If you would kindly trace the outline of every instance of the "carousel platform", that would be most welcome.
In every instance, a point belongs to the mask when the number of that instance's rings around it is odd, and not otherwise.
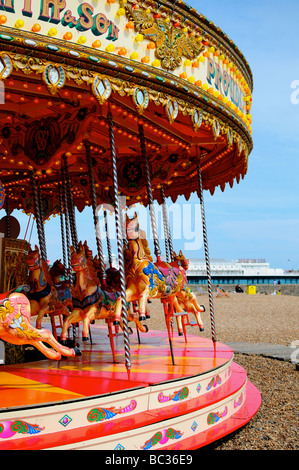
[[[173,336],[174,365],[171,357],[168,337],[165,332],[153,331],[141,335],[140,344],[135,331],[130,337],[131,365],[129,378],[125,364],[123,336],[114,338],[117,362],[113,363],[106,325],[92,325],[92,344],[87,342],[79,346],[83,355],[58,361],[44,360],[22,364],[0,366],[0,450],[36,450],[40,449],[71,450],[151,450],[155,451],[174,450],[191,450],[200,448],[229,434],[248,423],[261,406],[260,392],[247,379],[246,371],[233,361],[235,352],[226,345],[190,334],[186,343],[184,337]]]

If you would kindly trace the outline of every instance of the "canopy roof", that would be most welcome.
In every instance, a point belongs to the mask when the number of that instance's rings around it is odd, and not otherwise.
[[[80,211],[91,202],[87,163],[84,142],[90,143],[98,203],[112,202],[112,179],[110,143],[107,119],[108,111],[113,115],[118,167],[119,191],[129,198],[130,203],[147,200],[144,166],[140,148],[139,125],[143,125],[150,168],[154,198],[160,200],[160,186],[164,184],[165,194],[175,200],[180,194],[188,198],[198,187],[197,160],[200,159],[203,187],[213,193],[217,185],[223,190],[226,184],[232,185],[246,175],[249,155],[252,149],[250,105],[251,107],[252,75],[245,58],[229,38],[211,22],[181,1],[99,0],[96,6],[71,0],[17,2],[1,0],[0,5],[0,77],[4,92],[0,109],[0,178],[10,202],[10,209],[19,208],[32,213],[34,206],[30,174],[34,171],[44,202],[44,218],[59,211],[58,187],[61,180],[61,159],[66,154],[71,179],[74,202]]]

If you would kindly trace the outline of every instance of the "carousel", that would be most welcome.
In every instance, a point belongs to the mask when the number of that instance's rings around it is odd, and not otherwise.
[[[246,371],[234,362],[234,351],[217,340],[203,193],[237,183],[246,175],[249,155],[252,149],[251,125],[252,75],[246,60],[233,41],[208,19],[180,0],[92,0],[88,3],[77,0],[0,0],[0,204],[6,214],[0,221],[1,248],[0,341],[17,347],[31,346],[42,355],[37,361],[0,365],[0,450],[41,449],[147,450],[156,451],[198,449],[231,433],[249,422],[260,407],[260,393],[247,378]],[[174,246],[166,201],[183,196],[188,200],[196,192],[200,202],[208,283],[207,305],[201,305],[189,286],[187,277],[188,261]],[[57,260],[48,261],[45,224],[53,214],[60,218],[60,231],[57,235]],[[152,251],[145,235],[144,221],[135,213],[129,217],[127,209],[139,204],[145,207],[150,221],[153,244]],[[163,331],[151,330],[151,302],[159,302],[165,326]],[[24,239],[19,239],[17,210],[28,214],[28,224]],[[113,218],[116,233],[117,263],[113,260],[108,218]],[[165,241],[161,242],[155,208],[157,204],[162,206]],[[89,206],[92,215],[86,228],[77,223],[77,215]],[[92,252],[84,237],[86,230],[94,233],[96,252]],[[31,225],[37,230],[38,244],[31,246],[29,234]],[[105,219],[105,237],[100,232],[99,215]],[[210,327],[211,338],[203,338],[199,332]],[[198,334],[189,333],[192,325]]]

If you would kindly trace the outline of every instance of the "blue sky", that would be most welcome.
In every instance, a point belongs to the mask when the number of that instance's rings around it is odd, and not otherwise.
[[[290,85],[297,79],[299,89],[299,41],[298,30],[299,4],[298,0],[251,0],[245,3],[238,0],[213,0],[213,2],[202,2],[198,0],[188,0],[190,4],[220,27],[235,42],[246,58],[253,72],[254,84],[252,116],[254,148],[249,158],[249,167],[246,177],[231,188],[227,186],[224,192],[217,189],[212,197],[208,192],[204,192],[210,258],[237,259],[241,258],[266,259],[272,267],[299,268],[299,193],[298,189],[299,173],[299,104],[291,103],[291,95],[294,91]],[[57,217],[46,224],[48,258],[52,261],[61,257],[59,221]],[[79,239],[87,239],[95,254],[95,245],[91,210],[77,216]],[[186,250],[187,234],[182,233],[181,239],[174,240],[175,250],[183,249],[186,255],[192,258],[204,258],[204,252],[200,243],[196,249]],[[14,214],[21,222],[20,238],[24,236],[28,219],[15,212]],[[193,195],[189,201],[192,205],[191,212],[199,210],[197,197]],[[197,220],[193,214],[194,232],[199,233],[202,229],[197,224]],[[37,241],[35,227],[31,239],[32,244]],[[6,215],[1,210],[0,215]],[[182,197],[179,201],[184,204]]]
[[[299,62],[298,57],[299,43],[298,28],[299,6],[298,0],[287,0],[283,2],[275,0],[251,0],[247,2],[236,0],[215,0],[211,2],[202,2],[198,0],[188,0],[190,4],[220,27],[237,45],[246,58],[252,70],[254,81],[252,120],[254,148],[249,158],[249,168],[245,178],[231,188],[227,186],[224,193],[217,189],[213,196],[205,192],[205,206],[209,243],[210,258],[265,258],[272,266],[286,269],[299,267],[299,133],[299,104],[292,104],[291,95],[295,90],[291,88],[291,83],[299,78]]]

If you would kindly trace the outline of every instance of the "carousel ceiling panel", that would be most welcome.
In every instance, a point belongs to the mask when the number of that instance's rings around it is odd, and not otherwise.
[[[80,211],[91,202],[90,183],[86,156],[85,141],[91,146],[92,164],[98,201],[113,200],[110,137],[107,117],[110,112],[113,116],[120,193],[125,194],[131,202],[141,201],[147,203],[144,162],[140,144],[140,127],[144,132],[154,197],[159,198],[161,183],[165,188],[165,194],[174,200],[180,195],[188,196],[198,188],[197,167],[198,159],[202,168],[203,187],[213,193],[218,184],[223,191],[227,183],[231,186],[245,176],[252,146],[251,127],[252,75],[246,60],[230,39],[202,15],[182,2],[122,0],[111,2],[98,0],[95,5],[71,0],[48,2],[37,0],[14,2],[10,0],[3,0],[0,5],[0,78],[5,88],[5,100],[0,106],[0,178],[5,192],[9,195],[10,207],[22,208],[27,212],[33,212],[33,198],[31,180],[33,172],[44,201],[44,217],[59,211],[59,188],[62,183],[61,164],[64,154],[67,159],[74,201]]]

